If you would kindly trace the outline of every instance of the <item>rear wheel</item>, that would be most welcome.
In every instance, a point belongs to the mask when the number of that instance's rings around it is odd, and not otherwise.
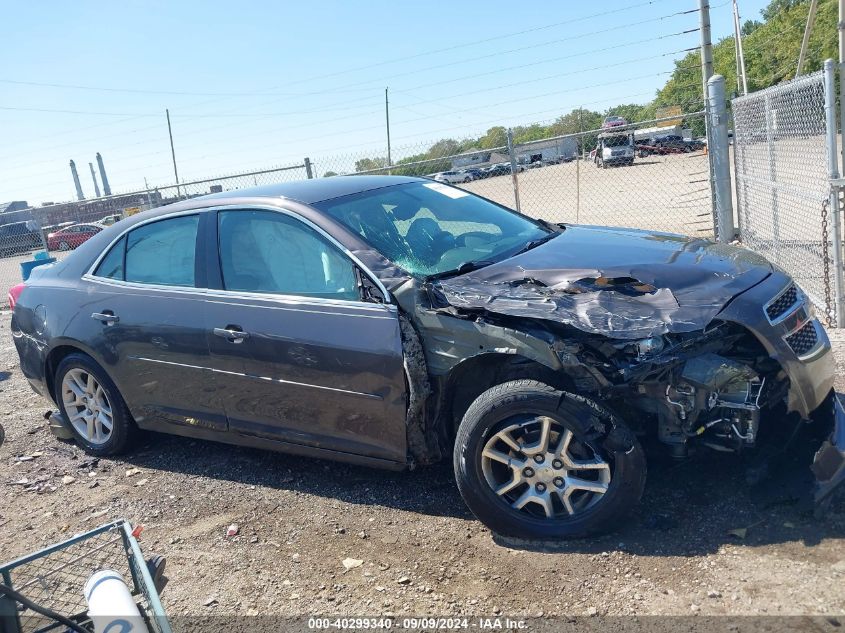
[[[501,384],[486,391],[470,406],[459,427],[454,452],[454,466],[459,489],[470,510],[493,531],[506,536],[541,539],[583,537],[612,529],[639,501],[644,487],[646,468],[644,454],[634,435],[616,417],[593,401],[531,380],[520,380]]]
[[[56,400],[78,443],[90,453],[101,456],[119,454],[128,448],[136,429],[123,399],[117,388],[102,368],[90,357],[80,353],[66,356],[58,366],[55,378]]]
[[[62,251],[66,251],[70,250],[70,245],[65,241],[61,241],[59,244],[59,250]]]

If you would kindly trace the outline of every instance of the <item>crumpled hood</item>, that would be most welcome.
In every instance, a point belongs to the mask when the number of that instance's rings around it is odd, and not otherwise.
[[[764,280],[773,269],[763,257],[745,249],[677,235],[636,230],[585,226],[568,226],[561,235],[529,251],[462,276],[442,280],[434,284],[449,305],[457,309],[480,310],[520,317],[537,318],[567,323],[585,331],[631,340],[669,332],[685,332],[703,329],[733,297]]]

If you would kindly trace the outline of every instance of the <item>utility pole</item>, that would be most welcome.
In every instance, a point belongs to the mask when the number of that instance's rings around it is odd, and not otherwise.
[[[842,159],[842,168],[845,172],[845,82],[842,81],[842,71],[845,66],[845,0],[839,0],[838,15],[838,39],[840,84],[840,144]]]
[[[166,114],[170,144],[175,178],[177,191],[177,197],[181,199],[181,193],[179,185],[179,181],[177,165],[175,155],[175,151],[173,141],[171,123],[169,113],[169,109],[166,109]]]
[[[746,72],[741,30],[741,22],[737,2],[737,0],[733,0],[733,11],[735,35],[735,48],[737,60],[737,87],[742,90],[742,94],[746,95],[748,92]]]
[[[811,0],[804,32],[801,45],[796,73],[796,78],[802,74],[806,53],[816,14],[817,8],[817,0]]]
[[[702,93],[704,106],[706,111],[705,120],[705,134],[708,144],[708,167],[711,186],[711,204],[714,222],[717,223],[717,202],[716,195],[713,185],[715,181],[714,162],[710,145],[711,139],[711,129],[710,112],[712,105],[709,99],[708,83],[713,74],[713,66],[709,0],[699,0],[702,82]]]
[[[390,132],[389,109],[388,93],[388,89],[386,86],[385,91],[385,108],[386,124],[387,146],[387,156],[388,168],[392,167],[391,150]],[[390,173],[390,170],[387,171]]]
[[[708,82],[713,74],[713,64],[711,34],[710,13],[710,9],[709,0],[699,0],[700,27],[701,49],[701,56],[703,97],[706,101],[708,94]]]

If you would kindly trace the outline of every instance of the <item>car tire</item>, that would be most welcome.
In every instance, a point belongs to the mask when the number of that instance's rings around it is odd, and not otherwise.
[[[62,240],[59,244],[59,250],[62,251],[66,251],[70,250],[70,246],[67,242],[63,241]]]
[[[80,353],[74,353],[65,357],[59,364],[56,370],[54,384],[54,396],[64,419],[78,444],[92,455],[101,456],[116,455],[126,451],[132,444],[137,432],[137,428],[121,394],[106,372],[90,356]],[[95,433],[86,435],[81,432],[87,418],[80,419],[75,416],[81,409],[83,414],[89,410],[89,405],[73,404],[69,402],[74,393],[66,387],[66,382],[81,377],[81,381],[76,382],[87,386],[86,397],[92,412],[105,412],[104,403],[110,411],[111,425],[106,437],[106,426],[104,422],[99,423],[100,434]],[[93,378],[93,383],[85,380],[86,375]]]
[[[453,455],[455,475],[460,494],[474,515],[494,532],[502,536],[533,539],[560,539],[590,536],[612,530],[639,502],[645,485],[646,465],[644,453],[634,434],[613,414],[588,398],[559,390],[534,380],[516,380],[494,386],[480,395],[468,409],[458,429]],[[499,460],[509,444],[496,443],[504,432],[525,452],[515,452],[506,464],[486,457],[497,452]],[[540,491],[540,485],[551,510],[551,519],[547,506],[534,502],[523,503],[521,510],[516,507],[525,495]],[[495,479],[497,467],[513,479],[500,485]],[[544,425],[549,419],[544,446],[542,430],[528,432],[531,424]],[[544,465],[536,463],[538,451],[547,450]],[[535,480],[550,480],[544,484],[525,481],[527,469]],[[514,435],[524,428],[526,434],[519,438]],[[551,460],[548,455],[567,455],[562,457]]]
[[[463,180],[464,185],[465,184],[468,183],[472,180],[468,177]]]

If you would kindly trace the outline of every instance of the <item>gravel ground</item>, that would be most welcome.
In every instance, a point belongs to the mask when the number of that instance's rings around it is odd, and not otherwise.
[[[124,458],[92,460],[73,445],[53,439],[42,416],[49,405],[29,389],[18,370],[16,353],[7,336],[0,352],[0,417],[8,438],[0,453],[0,561],[13,558],[121,516],[144,527],[141,548],[167,556],[168,584],[162,596],[168,614],[223,615],[268,614],[292,616],[319,614],[377,615],[394,614],[550,616],[649,614],[824,615],[845,614],[845,505],[838,500],[824,520],[815,520],[795,495],[796,483],[807,480],[806,464],[797,458],[780,464],[771,479],[752,487],[744,482],[750,461],[731,455],[703,453],[680,464],[653,459],[643,503],[627,525],[610,536],[555,545],[501,541],[471,517],[459,497],[448,466],[392,473],[161,435],[146,435],[138,449]],[[840,391],[845,390],[845,336],[836,335]],[[0,316],[0,336],[9,330],[9,315]],[[798,444],[806,459],[811,444],[802,438]],[[227,526],[236,523],[239,535],[226,537]]]

